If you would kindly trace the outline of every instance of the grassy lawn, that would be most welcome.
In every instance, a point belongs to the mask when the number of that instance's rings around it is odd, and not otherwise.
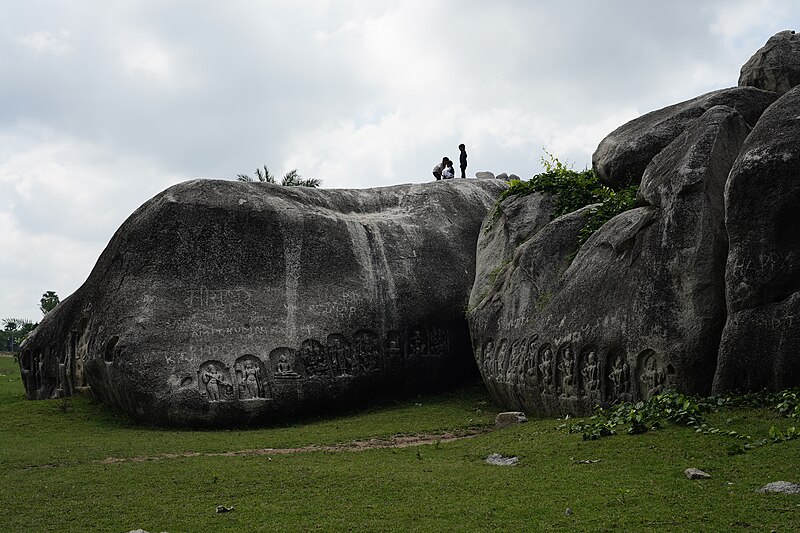
[[[563,428],[564,420],[543,419],[457,441],[404,448],[331,451],[271,452],[217,455],[244,450],[341,444],[396,435],[459,433],[490,426],[497,411],[479,385],[453,393],[412,399],[352,415],[312,420],[300,426],[220,431],[174,431],[139,427],[86,398],[74,398],[65,413],[57,400],[33,402],[24,400],[18,371],[11,358],[0,358],[0,484],[0,531],[128,531],[139,527],[152,532],[238,531],[670,531],[800,531],[800,496],[755,494],[754,489],[775,480],[800,481],[800,440],[759,447],[741,455],[728,455],[731,437],[698,434],[678,426],[634,436],[620,435],[587,442]],[[791,424],[768,410],[737,409],[711,415],[708,422],[761,438],[773,424],[783,428]],[[520,457],[517,467],[487,466],[483,459],[493,452]],[[690,481],[682,473],[686,467],[699,467],[714,476],[710,480]],[[233,512],[216,514],[216,505],[234,506]],[[600,461],[581,465],[580,460]]]

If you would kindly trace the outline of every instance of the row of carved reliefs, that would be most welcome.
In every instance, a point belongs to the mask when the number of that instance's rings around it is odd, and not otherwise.
[[[247,354],[237,359],[232,369],[219,360],[209,360],[200,365],[197,382],[201,397],[213,402],[237,400],[253,400],[270,397],[269,385],[265,379],[266,369],[264,363],[256,356]]]
[[[576,352],[571,342],[563,343],[557,349],[549,342],[539,343],[538,335],[511,341],[503,337],[498,343],[491,339],[486,340],[478,353],[478,361],[484,377],[498,383],[528,386],[539,390],[542,394],[565,399],[586,398],[593,402],[608,400],[628,401],[637,398],[648,398],[661,392],[671,384],[675,368],[664,362],[662,357],[654,351],[649,349],[642,352],[635,358],[636,363],[632,373],[628,360],[622,353],[611,350],[601,356],[593,345],[586,345]]]
[[[197,386],[201,396],[209,401],[251,400],[271,397],[271,381],[288,380],[307,378],[316,379],[328,379],[372,374],[383,370],[388,360],[449,355],[449,335],[446,329],[436,326],[430,327],[414,326],[405,334],[396,330],[388,331],[383,341],[373,330],[359,330],[349,339],[338,333],[328,335],[324,344],[316,339],[305,339],[297,350],[285,346],[272,350],[265,362],[255,355],[245,355],[236,359],[232,369],[218,359],[208,360],[200,365],[197,376]],[[190,384],[192,378],[186,378],[181,385]]]

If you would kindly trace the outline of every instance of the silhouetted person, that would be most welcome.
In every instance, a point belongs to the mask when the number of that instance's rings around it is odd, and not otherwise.
[[[465,172],[467,167],[467,155],[465,146],[462,142],[458,147],[460,151],[460,162],[461,178],[466,178]]]

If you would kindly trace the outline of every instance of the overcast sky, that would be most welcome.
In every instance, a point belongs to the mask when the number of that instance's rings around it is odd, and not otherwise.
[[[445,155],[457,161],[459,142],[467,144],[470,176],[481,170],[515,173],[526,179],[541,170],[543,148],[580,168],[590,165],[592,151],[608,132],[643,113],[714,90],[736,85],[741,65],[776,32],[798,27],[800,4],[795,0],[676,0],[378,1],[144,1],[0,1],[0,317],[40,319],[39,298],[49,289],[66,298],[85,280],[114,231],[134,209],[167,186],[198,177],[229,179],[265,164],[279,176],[296,167],[302,176],[322,178],[324,188],[362,188],[431,180],[430,168]]]

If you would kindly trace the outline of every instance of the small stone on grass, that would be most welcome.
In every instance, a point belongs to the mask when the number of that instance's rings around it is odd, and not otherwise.
[[[800,484],[793,483],[785,481],[777,481],[768,484],[756,490],[759,493],[773,493],[796,494],[800,494]]]
[[[519,461],[518,457],[505,457],[500,454],[494,453],[485,458],[488,464],[499,466],[511,466],[515,465]]]
[[[703,471],[696,468],[687,468],[684,472],[688,479],[708,479],[712,477],[709,474]]]
[[[522,423],[527,422],[526,416],[523,412],[515,411],[510,412],[504,412],[497,414],[495,422],[495,426],[499,429]]]

